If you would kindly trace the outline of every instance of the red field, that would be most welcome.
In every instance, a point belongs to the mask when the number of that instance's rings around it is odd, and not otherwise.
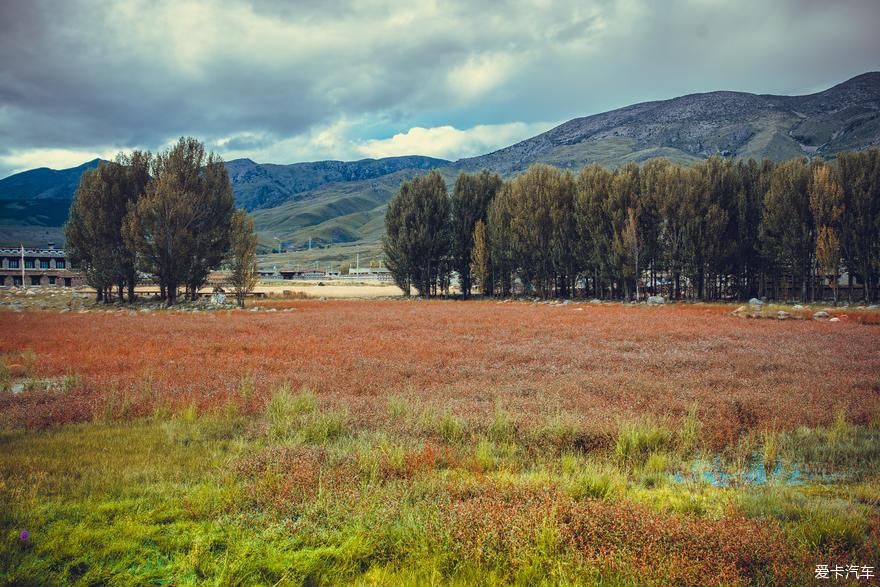
[[[34,377],[79,376],[70,393],[44,392],[0,396],[0,411],[11,425],[35,428],[55,423],[106,418],[132,418],[162,410],[175,411],[192,404],[206,412],[235,401],[245,413],[261,409],[273,387],[287,381],[294,389],[304,386],[314,390],[324,404],[347,407],[356,426],[370,426],[388,418],[386,396],[396,395],[476,421],[492,413],[499,401],[522,426],[561,414],[577,420],[587,442],[600,439],[623,419],[644,414],[679,419],[695,403],[704,421],[706,439],[716,446],[727,444],[747,429],[829,424],[841,408],[853,423],[867,423],[880,408],[880,328],[845,319],[837,323],[802,321],[744,320],[729,315],[730,308],[715,306],[626,307],[615,305],[551,305],[516,303],[300,301],[273,303],[279,312],[166,313],[110,313],[0,312],[0,351],[14,372],[17,362],[30,361]],[[250,396],[239,393],[243,376],[253,378],[255,391]]]

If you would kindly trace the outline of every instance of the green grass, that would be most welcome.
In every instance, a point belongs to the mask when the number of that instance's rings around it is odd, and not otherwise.
[[[561,495],[575,503],[637,504],[664,515],[710,522],[743,515],[784,529],[785,547],[805,554],[871,556],[878,548],[870,532],[878,518],[880,465],[871,456],[876,448],[876,430],[839,421],[829,428],[777,434],[780,460],[820,457],[831,467],[846,467],[860,459],[860,480],[823,484],[714,487],[696,477],[675,481],[675,475],[692,466],[689,458],[700,444],[695,408],[676,433],[659,421],[625,422],[608,447],[585,451],[574,441],[585,432],[572,422],[557,418],[528,427],[516,421],[499,405],[485,422],[466,420],[449,412],[427,416],[397,396],[387,403],[389,420],[406,426],[365,426],[330,408],[312,392],[280,387],[257,416],[243,416],[230,407],[203,414],[194,407],[133,422],[105,422],[56,427],[40,432],[0,431],[0,583],[150,584],[154,583],[258,585],[292,584],[526,584],[639,583],[644,577],[624,551],[614,569],[588,564],[563,538],[566,519],[552,507],[538,517],[526,517],[518,507],[538,507],[543,496]],[[449,518],[458,508],[497,503],[500,507]],[[535,448],[534,441],[548,437],[567,448],[560,451]],[[459,537],[475,524],[486,524],[473,540]],[[17,537],[23,529],[31,534],[25,545]],[[623,534],[621,538],[639,544],[639,536]]]

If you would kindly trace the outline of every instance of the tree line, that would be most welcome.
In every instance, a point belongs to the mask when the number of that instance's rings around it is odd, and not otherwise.
[[[605,299],[639,300],[650,294],[693,300],[766,298],[812,300],[830,295],[837,303],[839,277],[846,273],[846,296],[876,302],[880,285],[880,150],[841,153],[834,161],[796,159],[782,162],[726,159],[716,156],[692,165],[679,165],[662,158],[610,169],[592,163],[577,173],[538,163],[508,182],[487,171],[459,175],[450,194],[440,173],[434,171],[405,183],[387,205],[383,251],[396,282],[408,295],[412,287],[423,297],[449,292],[453,274],[457,274],[461,294],[508,295],[519,292],[544,297],[590,296]]]
[[[181,288],[187,297],[195,299],[212,271],[225,262],[229,264],[238,303],[242,305],[247,292],[253,289],[257,279],[256,236],[252,219],[243,211],[234,209],[232,187],[223,161],[215,154],[206,152],[204,145],[194,138],[182,137],[174,146],[156,155],[140,151],[118,155],[114,162],[101,162],[97,168],[84,172],[74,196],[65,230],[66,248],[72,262],[82,270],[89,285],[96,289],[98,301],[110,302],[116,289],[116,298],[122,300],[126,291],[130,302],[135,300],[135,287],[142,278],[149,277],[159,285],[160,297],[170,306],[176,302]]]

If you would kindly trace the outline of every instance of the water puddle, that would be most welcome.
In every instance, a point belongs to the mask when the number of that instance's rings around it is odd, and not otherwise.
[[[777,463],[769,475],[761,459],[753,458],[748,467],[735,471],[729,464],[725,464],[720,457],[716,456],[712,461],[703,459],[692,462],[688,472],[678,472],[673,475],[674,482],[681,483],[698,481],[717,487],[752,486],[759,486],[774,483],[786,485],[800,485],[811,482],[826,483],[832,483],[846,480],[845,474],[812,471],[807,467],[796,464]]]

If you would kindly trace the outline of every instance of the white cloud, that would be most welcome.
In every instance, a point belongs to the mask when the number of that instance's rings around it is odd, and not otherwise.
[[[463,130],[449,125],[429,128],[414,127],[403,133],[394,134],[391,138],[368,140],[358,145],[357,150],[366,156],[375,158],[416,154],[438,157],[453,160],[487,153],[520,141],[550,129],[558,123],[531,123],[516,122],[507,124],[479,125]]]
[[[356,138],[361,124],[343,118],[332,124],[315,128],[306,133],[274,142],[259,133],[244,133],[218,140],[213,146],[228,160],[241,157],[247,157],[261,163],[287,163],[328,159],[353,160],[363,158],[378,158],[411,155],[424,155],[452,160],[484,154],[502,148],[550,129],[558,123],[530,123],[518,122],[490,125],[479,125],[461,130],[450,125],[434,127],[414,127],[387,138],[363,140]]]
[[[5,170],[5,173],[0,174],[0,179],[4,176],[35,168],[44,167],[59,169],[74,167],[96,158],[113,159],[120,150],[117,149],[82,150],[68,149],[32,149],[15,151],[0,157],[0,170]]]
[[[457,95],[467,100],[478,98],[501,85],[514,73],[516,66],[516,61],[513,56],[505,53],[495,53],[476,56],[471,56],[462,64],[451,70],[447,77],[450,91],[453,95]],[[520,61],[519,66],[524,65]]]

